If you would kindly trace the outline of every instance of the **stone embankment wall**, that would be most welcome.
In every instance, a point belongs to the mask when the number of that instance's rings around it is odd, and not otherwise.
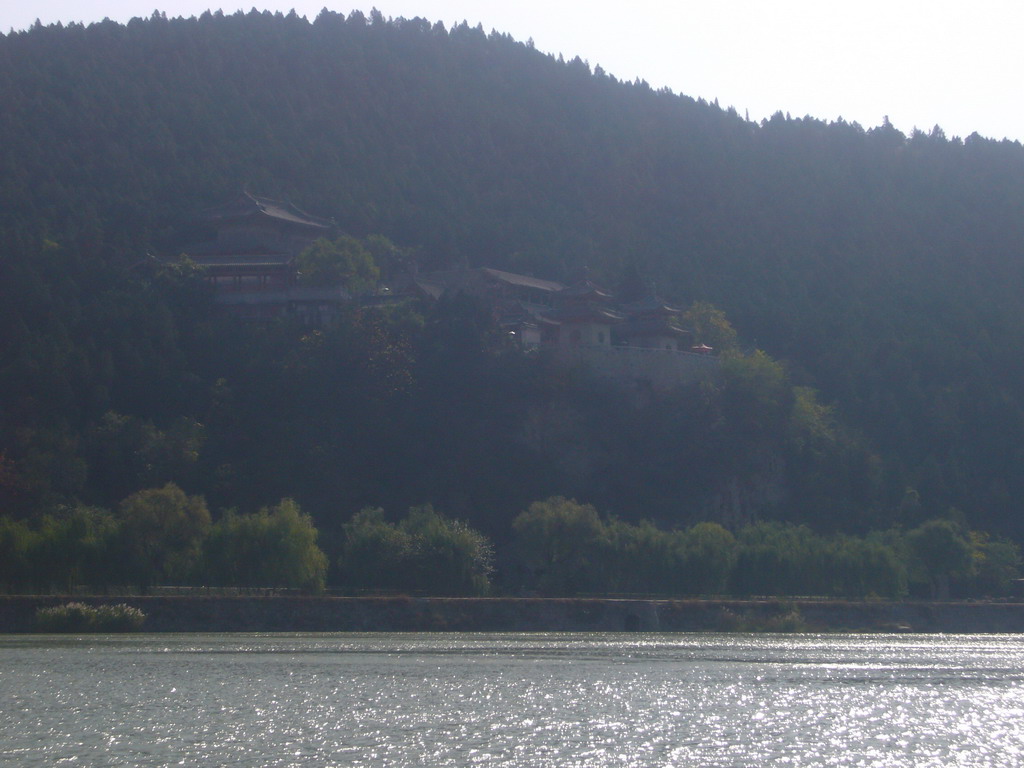
[[[147,614],[144,631],[156,632],[401,631],[792,631],[987,632],[1024,633],[1024,603],[860,602],[800,600],[667,600],[607,599],[343,597],[245,596],[155,596],[119,598],[72,598],[90,604],[126,602]],[[38,607],[66,603],[71,597],[0,597],[0,632],[35,632],[35,612]]]
[[[575,348],[558,348],[554,353],[561,364],[584,365],[595,375],[626,384],[645,383],[655,389],[664,390],[702,380],[714,379],[720,372],[720,361],[717,357],[687,352],[627,346],[582,346]]]

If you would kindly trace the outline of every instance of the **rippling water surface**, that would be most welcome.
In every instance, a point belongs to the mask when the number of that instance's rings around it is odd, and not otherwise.
[[[939,636],[639,634],[429,634],[289,635],[161,635],[88,637],[29,636],[0,638],[0,765],[9,766],[556,766],[1024,766],[1024,636]]]

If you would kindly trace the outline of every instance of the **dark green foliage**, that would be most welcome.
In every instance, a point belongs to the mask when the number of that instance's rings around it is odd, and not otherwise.
[[[119,558],[122,553],[118,546],[119,522],[106,510],[81,506],[59,510],[42,518],[35,545],[32,549],[31,566],[36,575],[36,584],[70,592],[77,586],[87,585],[101,590],[118,579]]]
[[[731,578],[731,589],[735,595],[802,595],[856,597],[898,597],[905,594],[907,586],[907,565],[897,544],[875,535],[864,538],[842,535],[830,537],[817,535],[805,526],[795,526],[777,523],[759,523],[742,529],[739,533],[736,565]]]
[[[599,516],[595,508],[560,496],[533,503],[513,521],[512,543],[504,550],[497,584],[505,591],[553,596],[604,594],[779,596],[818,596],[856,598],[900,598],[908,593],[946,598],[1006,596],[1019,576],[1021,558],[1018,546],[980,531],[966,532],[952,519],[932,520],[905,534],[897,529],[857,536],[816,534],[804,526],[776,522],[748,525],[735,536],[717,523],[703,522],[686,529],[663,529],[647,521],[635,525]],[[146,573],[123,555],[133,523],[129,516],[121,523],[101,509],[80,508],[44,518],[38,528],[0,517],[0,585],[10,591],[60,592],[88,585],[106,587],[180,585],[183,566],[205,585],[245,588],[294,588],[317,592],[324,588],[328,559],[315,543],[319,532],[294,501],[288,499],[250,516],[228,511],[182,553],[179,536],[165,535],[163,542],[152,543],[153,565]],[[464,523],[445,518],[428,505],[413,508],[397,523],[388,522],[381,508],[365,508],[344,525],[335,581],[344,591],[387,591],[434,595],[488,595],[496,558],[489,539]],[[152,508],[200,504],[172,486],[134,494],[125,504]],[[201,547],[202,563],[194,558]]]
[[[112,412],[104,413],[98,423],[86,437],[85,456],[90,470],[90,485],[100,499],[123,498],[135,490],[187,477],[200,454],[205,438],[203,425],[189,417],[177,417],[166,431],[157,429],[151,421]]]
[[[722,310],[705,301],[695,301],[686,311],[682,317],[685,327],[691,329],[694,335],[694,343],[710,346],[715,352],[721,355],[727,355],[735,352],[737,348],[737,333],[728,320]]]
[[[736,557],[736,541],[731,533],[716,523],[705,522],[696,524],[682,533],[682,542],[681,584],[683,591],[706,595],[724,593],[727,588],[728,578],[734,566]]]
[[[728,579],[735,559],[736,543],[732,534],[717,523],[704,522],[684,530],[665,531],[644,520],[635,526],[616,519],[604,524],[606,536],[604,554],[594,571],[600,582],[596,592],[648,593],[682,595],[710,595],[726,593]]]
[[[5,516],[0,518],[0,582],[7,591],[14,592],[16,587],[24,587],[30,582],[33,564],[31,557],[37,545],[38,535],[24,522],[16,521]]]
[[[377,590],[381,589],[441,595],[486,595],[490,588],[490,578],[493,567],[493,552],[490,542],[481,534],[460,521],[447,519],[428,506],[410,508],[408,515],[396,524],[387,523],[380,508],[366,508],[358,513],[344,526],[345,538],[340,557],[341,583],[348,588]]]
[[[745,528],[739,533],[737,558],[731,586],[733,593],[748,595],[774,595],[823,594],[827,593],[827,551],[825,541],[806,527],[774,523],[762,523]]]
[[[404,567],[412,555],[413,543],[409,534],[386,521],[383,508],[363,508],[344,527],[345,539],[339,564],[343,583],[357,589],[399,590],[409,584]]]
[[[973,565],[971,541],[959,524],[950,519],[931,520],[908,532],[905,540],[916,578],[931,584],[931,598],[948,599],[950,595],[950,579],[956,577],[967,577],[971,573]]]
[[[722,362],[722,408],[731,422],[729,431],[734,438],[745,443],[754,442],[782,433],[792,410],[793,392],[783,366],[760,350],[748,356],[730,356]]]
[[[1020,567],[1022,563],[1020,548],[1017,544],[1000,537],[991,537],[983,532],[971,531],[973,565],[969,580],[965,591],[969,594],[976,594],[992,596],[1006,596],[1013,593],[1014,582],[1020,575]]]
[[[862,538],[837,535],[829,544],[829,588],[827,595],[850,597],[881,597],[896,598],[906,594],[908,587],[908,564],[902,559],[900,551],[876,533]]]

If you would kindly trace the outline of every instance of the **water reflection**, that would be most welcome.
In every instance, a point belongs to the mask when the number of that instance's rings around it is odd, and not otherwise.
[[[1014,636],[851,636],[471,634],[166,635],[91,637],[13,637],[0,639],[0,765],[195,766],[745,766],[1016,766],[1024,763],[1024,644]]]

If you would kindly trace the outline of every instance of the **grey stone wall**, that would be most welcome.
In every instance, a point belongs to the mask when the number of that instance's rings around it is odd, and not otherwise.
[[[628,346],[594,346],[560,347],[554,352],[556,358],[561,364],[586,366],[595,375],[625,384],[649,386],[654,389],[664,390],[696,381],[716,378],[720,368],[720,360],[715,356],[678,351]]]

